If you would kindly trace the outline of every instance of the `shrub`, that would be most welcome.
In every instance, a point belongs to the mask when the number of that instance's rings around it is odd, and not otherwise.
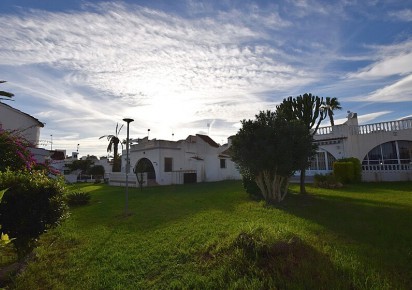
[[[242,178],[242,183],[245,190],[249,195],[251,199],[256,200],[264,200],[264,198],[259,187],[258,187],[256,183],[253,179],[248,176],[245,176],[245,174]]]
[[[7,167],[13,170],[27,169],[29,170],[35,165],[35,161],[32,155],[28,148],[31,144],[26,140],[23,137],[19,136],[17,132],[13,132],[7,131],[0,129],[0,171],[4,171]]]
[[[6,234],[4,234],[0,231],[0,248],[5,246],[11,242],[11,240],[10,240],[8,235]],[[3,196],[7,189],[3,189],[5,190],[0,190],[0,203]],[[1,230],[1,224],[0,226],[0,230]]]
[[[314,185],[321,188],[339,188],[343,186],[342,183],[339,182],[333,174],[325,174],[327,175],[319,174],[315,174],[314,179]]]
[[[31,171],[31,172],[24,170],[12,171],[8,170],[0,173],[0,190],[7,188],[0,205],[0,223],[2,226],[2,232],[16,239],[12,241],[20,260],[33,249],[36,240],[41,234],[49,229],[58,225],[67,215],[67,206],[64,198],[65,186],[64,179],[61,177],[54,179],[49,178],[44,171]]]
[[[91,198],[91,197],[90,193],[86,193],[81,191],[75,191],[68,194],[67,195],[67,202],[69,206],[74,206],[85,205],[89,203]]]
[[[344,162],[338,161],[333,163],[333,173],[334,175],[338,181],[344,183],[348,183],[353,182],[355,178],[354,174],[353,163],[351,162]]]
[[[354,180],[352,181],[359,182],[361,181],[362,173],[362,166],[360,160],[354,157],[348,157],[350,158],[345,158],[338,160],[341,162],[350,162],[353,164],[354,176]]]

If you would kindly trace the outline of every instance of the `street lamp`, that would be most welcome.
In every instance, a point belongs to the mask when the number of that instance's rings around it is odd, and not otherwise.
[[[127,130],[126,149],[126,189],[125,208],[125,215],[129,214],[128,213],[128,174],[130,170],[129,150],[129,124],[134,121],[133,119],[129,118],[124,118],[123,121],[125,121],[127,124]]]

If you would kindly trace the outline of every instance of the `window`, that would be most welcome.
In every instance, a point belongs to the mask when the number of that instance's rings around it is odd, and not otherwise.
[[[164,157],[164,172],[172,172],[173,164],[173,158],[166,157],[165,159]]]
[[[384,143],[377,146],[367,153],[361,165],[389,165],[410,164],[412,161],[412,141],[393,141]]]
[[[220,168],[226,168],[226,159],[220,159]]]
[[[334,156],[333,155],[326,151],[318,151],[313,157],[311,160],[310,169],[311,170],[332,170],[333,168],[333,164],[336,160]]]

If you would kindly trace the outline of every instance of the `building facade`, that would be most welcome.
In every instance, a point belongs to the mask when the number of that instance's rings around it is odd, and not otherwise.
[[[0,129],[16,132],[18,134],[23,137],[36,147],[38,146],[40,134],[40,128],[44,128],[44,124],[34,117],[19,110],[1,102],[0,103]]]
[[[333,171],[333,163],[342,158],[354,157],[360,160],[362,164],[362,181],[403,181],[412,180],[412,119],[399,120],[372,124],[358,125],[357,113],[349,113],[346,122],[340,125],[319,128],[314,137],[314,141],[318,146],[318,150],[306,172],[308,176],[319,174],[326,174]],[[144,171],[143,178],[143,186],[158,185],[183,184],[194,182],[207,182],[241,178],[235,163],[231,161],[229,151],[231,143],[230,137],[227,144],[220,146],[207,135],[188,136],[185,140],[175,141],[139,139],[137,144],[131,145],[129,156],[131,170],[128,176],[131,186],[138,186],[138,180],[135,172]],[[110,173],[110,185],[125,185],[126,153],[123,149],[122,160],[122,173]]]
[[[362,177],[363,181],[393,181],[412,180],[412,119],[408,119],[362,125],[358,125],[357,113],[349,113],[346,122],[340,125],[320,128],[314,138],[319,147],[317,154],[313,159],[307,174],[312,175],[319,173],[325,173],[333,171],[333,162],[338,159],[350,157],[355,157],[361,161],[362,165]]]
[[[229,139],[227,144],[221,146],[211,139],[208,135],[189,135],[185,140],[174,141],[160,140],[146,138],[138,140],[138,144],[131,145],[129,156],[131,170],[129,176],[131,186],[138,186],[138,181],[135,173],[144,171],[143,178],[143,185],[159,185],[182,184],[198,182],[207,182],[241,178],[236,166],[231,160],[228,151],[231,140]],[[110,173],[110,184],[115,185],[124,185],[125,180],[124,175],[126,171],[126,153],[124,149],[122,156],[122,173]]]

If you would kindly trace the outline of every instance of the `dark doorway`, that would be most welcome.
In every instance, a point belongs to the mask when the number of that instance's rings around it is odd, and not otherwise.
[[[150,185],[156,182],[156,175],[155,170],[152,163],[149,159],[145,158],[141,158],[136,164],[134,168],[134,170],[135,174],[142,173],[147,173],[148,185]]]
[[[197,181],[197,174],[195,173],[184,173],[184,184],[192,183],[196,183]]]

